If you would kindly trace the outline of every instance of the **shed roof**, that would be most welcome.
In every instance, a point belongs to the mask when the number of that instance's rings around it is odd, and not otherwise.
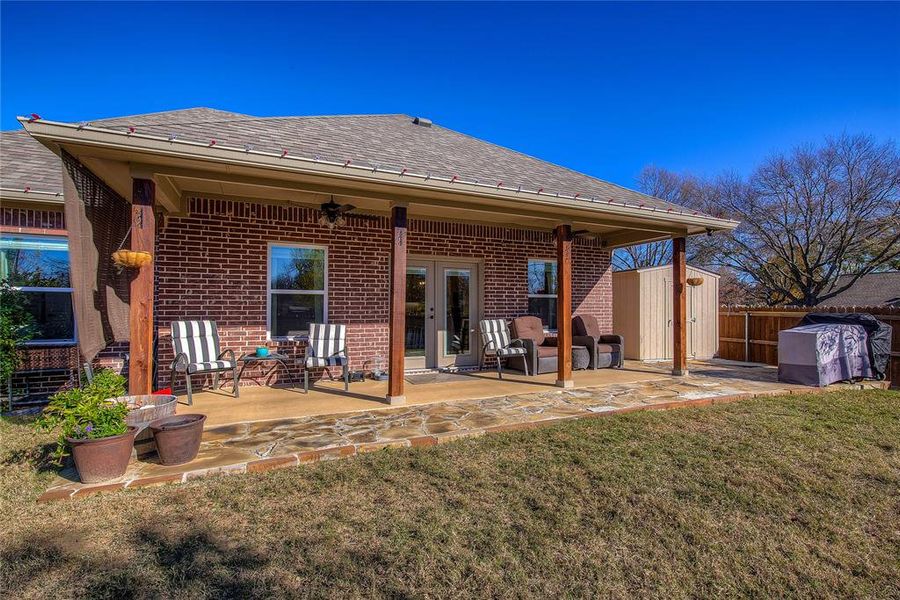
[[[650,272],[663,269],[672,270],[672,264],[668,264],[666,265],[648,267],[644,267],[633,269],[616,270],[613,274],[624,273],[639,273]],[[720,278],[720,274],[705,268],[690,264],[686,264],[687,268],[697,270],[716,278]]]

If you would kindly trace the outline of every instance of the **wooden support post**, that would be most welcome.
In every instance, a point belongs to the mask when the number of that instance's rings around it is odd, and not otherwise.
[[[686,300],[686,262],[685,258],[686,238],[677,236],[673,241],[673,375],[680,376],[688,374],[687,365],[687,348],[686,331],[687,327]]]
[[[406,269],[407,265],[407,207],[402,205],[393,205],[391,213],[392,239],[391,248],[390,303],[389,326],[389,375],[387,399],[389,404],[404,404],[405,338]]]
[[[556,231],[557,245],[557,322],[558,356],[558,373],[556,385],[560,387],[573,387],[572,370],[572,242],[571,224],[557,225]]]
[[[135,274],[130,284],[129,347],[129,393],[133,395],[143,395],[152,393],[153,343],[153,326],[154,267],[156,256],[154,261],[140,268]],[[155,199],[155,183],[149,179],[133,178],[132,217],[130,249],[136,251],[144,251],[154,254],[156,234],[154,209]]]

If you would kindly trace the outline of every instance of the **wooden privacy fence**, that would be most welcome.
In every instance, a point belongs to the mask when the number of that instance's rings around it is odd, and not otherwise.
[[[719,311],[719,357],[725,359],[762,363],[772,365],[778,365],[778,335],[779,331],[797,326],[804,315],[811,312],[850,313],[868,313],[892,326],[893,330],[892,337],[891,356],[888,375],[893,387],[900,385],[900,308],[888,307],[818,307],[808,308],[780,307],[723,307]]]

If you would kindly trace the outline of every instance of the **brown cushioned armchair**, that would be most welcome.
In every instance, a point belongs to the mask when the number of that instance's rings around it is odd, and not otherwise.
[[[617,368],[622,368],[624,364],[624,341],[622,336],[611,334],[602,334],[596,317],[589,315],[579,315],[573,318],[573,334],[581,340],[588,339],[588,345],[592,347],[591,355],[592,361],[591,368],[595,369],[608,367]]]
[[[557,370],[558,358],[558,338],[545,335],[540,318],[533,316],[525,316],[513,319],[511,329],[512,337],[522,340],[526,351],[525,356],[511,359],[511,365],[521,365],[524,360],[528,367],[528,372],[535,374],[553,372]],[[591,347],[595,344],[591,338],[573,337],[572,369],[586,369],[591,363]]]

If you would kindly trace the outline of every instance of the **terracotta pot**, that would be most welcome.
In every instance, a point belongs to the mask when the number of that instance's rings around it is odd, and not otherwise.
[[[199,448],[206,415],[198,414],[186,414],[184,415],[174,415],[153,421],[149,426],[153,433],[160,461],[164,465],[177,465],[189,462],[197,456]]]
[[[137,428],[130,426],[125,434],[105,438],[93,439],[80,439],[66,438],[72,449],[72,455],[80,478],[83,483],[97,483],[122,476],[125,472],[132,454],[132,450]]]

